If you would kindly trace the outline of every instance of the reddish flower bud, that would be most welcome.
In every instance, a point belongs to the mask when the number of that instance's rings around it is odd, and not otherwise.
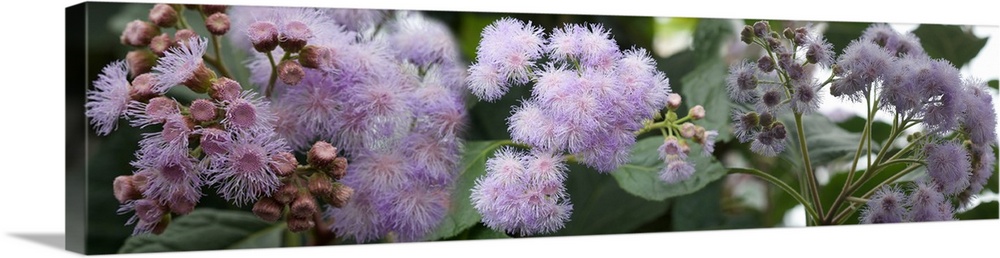
[[[770,27],[767,21],[759,21],[755,23],[754,22],[753,28],[754,34],[758,37],[764,37],[770,34]]]
[[[210,101],[206,99],[195,99],[191,104],[189,109],[191,117],[197,122],[206,122],[211,121],[215,119],[217,113],[215,104]]]
[[[167,4],[156,4],[149,12],[149,20],[158,26],[163,27],[171,27],[175,26],[178,20],[178,12],[174,8]]]
[[[145,102],[160,95],[152,90],[155,85],[157,81],[156,77],[150,73],[145,73],[135,77],[131,83],[132,88],[129,88],[129,93],[130,99],[136,101]]]
[[[121,43],[125,45],[137,47],[143,47],[149,45],[152,38],[161,33],[160,32],[159,28],[150,23],[139,20],[135,20],[129,23],[128,23],[120,38]]]
[[[695,129],[694,138],[693,138],[696,142],[700,143],[704,142],[705,136],[706,131],[704,127],[697,126],[693,129]]]
[[[278,79],[279,77],[283,83],[290,85],[297,85],[302,79],[305,75],[303,68],[299,63],[293,60],[284,60],[279,63],[277,68],[278,74]]]
[[[328,198],[332,192],[333,184],[328,176],[318,173],[312,175],[309,179],[308,184],[308,188],[310,192],[315,196],[323,198]]]
[[[148,222],[156,222],[160,221],[162,216],[166,213],[166,209],[160,205],[159,205],[157,201],[148,199],[142,199],[135,201],[134,206],[136,215],[141,221]]]
[[[277,175],[281,177],[285,177],[291,175],[298,166],[299,165],[293,153],[287,152],[281,152],[272,157],[272,161],[274,161],[271,165]]]
[[[299,217],[293,216],[288,218],[287,225],[288,230],[292,232],[300,232],[308,230],[314,227],[315,225],[313,221],[311,216],[309,217]]]
[[[165,56],[165,52],[172,46],[173,46],[173,42],[168,34],[163,33],[158,36],[152,38],[149,47],[150,51],[156,55],[160,57]]]
[[[274,23],[266,21],[256,21],[249,26],[247,33],[255,49],[260,52],[265,53],[273,51],[278,45],[278,36],[279,36],[277,27]]]
[[[229,132],[214,128],[205,128],[200,131],[201,136],[199,144],[205,154],[211,156],[224,154],[228,152],[228,147],[230,143],[230,139]]]
[[[148,73],[156,63],[157,57],[155,54],[150,51],[145,49],[139,50],[134,50],[127,53],[126,58],[127,63],[129,67],[130,73],[133,77],[142,74]]]
[[[227,5],[201,5],[201,11],[206,15],[210,15],[218,13],[224,13],[228,7]]]
[[[230,28],[230,20],[227,14],[219,12],[211,15],[207,17],[205,21],[207,30],[214,35],[224,35]]]
[[[695,120],[699,120],[704,118],[706,114],[704,107],[700,105],[696,105],[689,110],[689,115]]]
[[[298,194],[298,188],[294,184],[290,183],[286,183],[279,187],[272,197],[277,201],[283,204],[289,204],[295,199]]]
[[[216,79],[212,84],[210,88],[210,95],[214,100],[221,101],[231,101],[239,98],[242,92],[242,88],[240,84],[234,80],[225,77],[221,77]]]
[[[690,138],[694,137],[695,133],[695,127],[697,126],[689,122],[684,122],[680,127],[680,133],[682,137],[686,138]]]
[[[205,66],[204,62],[198,61],[198,67],[187,80],[181,83],[186,86],[193,91],[199,93],[206,93],[217,80],[217,76],[214,71]]]
[[[333,185],[331,196],[330,204],[335,207],[340,208],[344,207],[350,200],[354,193],[354,190],[350,187],[340,183],[337,183]]]
[[[145,193],[148,188],[148,184],[151,172],[145,170],[141,170],[133,175],[132,180],[132,185],[141,193]]]
[[[671,93],[668,97],[668,107],[672,110],[676,110],[680,106],[682,99],[681,95],[675,93]]]
[[[334,180],[339,180],[347,175],[347,158],[342,157],[338,157],[333,160],[333,169],[329,170],[330,176]]]
[[[135,200],[141,198],[141,194],[136,188],[133,184],[132,176],[119,176],[114,179],[113,187],[115,198],[121,203],[131,200]]]
[[[197,33],[190,29],[180,29],[182,30],[177,30],[174,35],[174,40],[173,45],[177,45],[186,44],[186,43],[189,39],[197,37],[198,35]]]
[[[306,24],[298,21],[292,21],[285,24],[282,28],[279,38],[279,45],[287,52],[293,53],[298,52],[306,45],[308,40],[312,38],[313,34]]]
[[[290,205],[290,211],[292,216],[299,217],[310,217],[318,212],[318,206],[316,202],[314,197],[307,191],[300,191],[297,196]]]
[[[329,170],[333,169],[334,161],[337,157],[337,148],[328,143],[324,141],[317,141],[310,149],[307,154],[307,162],[311,165],[318,168],[325,170]]]
[[[332,56],[332,50],[328,48],[320,46],[312,45],[307,45],[299,51],[299,57],[298,62],[304,67],[316,69],[319,69],[323,63],[331,62]]]
[[[190,196],[186,189],[185,191],[174,192],[169,201],[169,209],[174,213],[182,215],[185,215],[193,211],[196,205],[196,200],[189,200],[187,196]]]
[[[265,197],[260,199],[253,205],[252,211],[257,217],[261,219],[269,222],[273,222],[277,221],[281,217],[284,205],[280,203],[273,198],[269,197]]]

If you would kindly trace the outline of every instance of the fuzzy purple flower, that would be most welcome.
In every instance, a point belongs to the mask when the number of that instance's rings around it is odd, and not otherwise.
[[[179,84],[183,84],[193,88],[193,90],[201,90],[202,92],[211,86],[210,77],[214,77],[214,73],[207,69],[202,58],[206,51],[208,42],[205,38],[200,37],[196,37],[178,44],[181,46],[169,48],[164,56],[159,59],[157,65],[152,68],[156,75],[158,80],[152,91],[160,93],[166,92],[169,88]]]
[[[395,232],[398,240],[405,242],[421,241],[439,225],[448,211],[451,199],[448,188],[420,185],[418,181],[409,181],[401,188],[392,192],[388,197],[388,201],[384,201],[376,209],[381,215],[382,223]]]
[[[471,199],[474,207],[483,217],[483,221],[488,227],[513,234],[526,235],[550,233],[563,227],[572,209],[565,191],[564,184],[566,169],[563,159],[550,152],[537,152],[529,156],[506,147],[497,151],[495,156],[487,161],[487,176],[478,179],[472,191]]]
[[[970,185],[970,175],[971,167],[969,153],[960,144],[952,142],[939,143],[941,144],[934,143],[926,144],[924,150],[926,156],[928,173],[940,187],[940,191],[948,195],[954,195],[960,192]]]
[[[145,197],[169,206],[176,212],[190,211],[189,207],[193,207],[201,197],[201,186],[205,183],[202,179],[203,169],[194,158],[189,156],[187,148],[170,147],[171,143],[177,143],[177,140],[170,142],[159,139],[163,135],[152,135],[140,142],[140,149],[137,153],[137,159],[131,164],[138,169],[134,176],[143,177],[146,185],[138,187]]]
[[[383,222],[381,213],[377,212],[374,202],[375,196],[371,189],[361,188],[356,187],[358,178],[356,173],[349,173],[341,180],[344,184],[356,189],[349,202],[343,208],[336,208],[328,207],[325,217],[332,218],[336,223],[331,223],[331,230],[338,235],[347,238],[354,239],[357,243],[362,243],[378,239],[388,231]]]
[[[257,130],[255,131],[240,131],[235,134],[225,153],[214,156],[211,160],[211,166],[209,170],[210,182],[217,185],[219,194],[225,199],[240,205],[254,202],[261,197],[268,196],[278,188],[280,182],[273,168],[274,159],[279,153],[288,151],[284,141],[277,137],[272,131]]]
[[[757,98],[758,79],[756,74],[757,69],[751,62],[740,62],[732,65],[729,70],[729,73],[726,80],[727,86],[727,90],[731,99],[739,103],[753,103]]]
[[[810,114],[815,113],[819,108],[821,98],[819,88],[813,82],[811,79],[803,79],[804,82],[795,81],[794,85],[796,86],[792,95],[791,104],[793,111],[804,114]]]
[[[894,30],[887,24],[874,24],[863,32],[861,39],[864,40],[871,41],[889,50],[892,55],[897,55],[901,56],[909,54],[910,55],[922,55],[925,53],[919,39],[912,33],[901,34]]]
[[[390,32],[389,40],[394,47],[393,50],[398,59],[409,61],[419,66],[425,67],[431,64],[438,63],[446,63],[450,64],[457,61],[458,54],[456,44],[447,26],[439,21],[428,19],[418,13],[410,13],[390,24]]]
[[[842,78],[833,82],[831,89],[831,94],[838,97],[843,96],[848,98],[853,101],[859,101],[865,98],[868,94],[872,83],[883,77],[891,66],[894,58],[890,52],[870,41],[860,40],[854,40],[844,50],[843,54],[839,57],[837,64],[844,73],[838,74]]]
[[[87,102],[85,105],[85,114],[89,119],[90,124],[94,126],[98,135],[106,135],[117,128],[117,122],[120,117],[127,117],[126,111],[130,99],[129,92],[131,87],[127,78],[128,74],[128,69],[124,61],[118,60],[104,67],[97,80],[93,82],[95,89],[87,91]]]
[[[225,104],[223,108],[225,117],[221,122],[227,129],[237,131],[246,131],[266,129],[273,129],[277,119],[274,115],[270,108],[270,102],[261,98],[251,91],[246,91],[237,99]]]
[[[813,35],[808,38],[805,46],[806,50],[806,60],[811,63],[819,64],[825,67],[830,67],[834,62],[833,44],[827,42],[823,36],[819,35]]]
[[[997,124],[996,113],[993,107],[993,101],[991,96],[985,87],[985,83],[979,80],[966,80],[964,83],[964,97],[962,101],[965,105],[965,109],[959,119],[963,131],[974,145],[985,146],[996,144],[997,141],[995,128]]]
[[[860,222],[864,224],[895,223],[903,222],[906,215],[906,209],[903,205],[907,202],[907,198],[900,189],[888,186],[884,186],[876,191],[867,204],[861,211]]]
[[[937,191],[935,184],[924,182],[918,182],[908,197],[906,205],[910,207],[906,217],[910,221],[914,222],[935,221],[946,221],[954,219],[954,211],[950,203],[942,193]]]
[[[534,26],[530,22],[526,23],[522,21],[510,18],[504,18],[493,23],[483,30],[481,43],[477,48],[477,62],[469,68],[469,87],[476,96],[483,100],[492,101],[503,95],[511,85],[523,84],[529,82],[529,70],[534,65],[534,61],[541,57],[545,40],[542,36],[542,29]]]

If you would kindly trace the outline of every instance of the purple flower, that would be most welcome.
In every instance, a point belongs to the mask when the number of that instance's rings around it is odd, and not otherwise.
[[[170,147],[171,143],[163,140],[161,135],[147,135],[146,139],[140,141],[140,148],[136,155],[137,159],[131,164],[138,169],[134,176],[144,178],[145,186],[138,187],[145,197],[157,201],[162,204],[171,206],[174,211],[190,211],[183,208],[188,206],[193,207],[201,197],[201,187],[204,183],[202,176],[204,168],[200,166],[194,158],[189,156],[186,144],[182,148]]]
[[[215,157],[227,154],[233,141],[232,136],[229,132],[213,128],[202,128],[194,131],[193,134],[200,135],[199,141],[199,145],[204,153],[209,157]]]
[[[447,188],[422,185],[417,181],[409,181],[403,187],[392,192],[387,196],[387,200],[379,204],[376,209],[381,215],[382,223],[395,233],[399,241],[408,242],[424,240],[427,235],[437,228],[448,211],[451,199]]]
[[[906,196],[897,188],[886,185],[879,189],[875,193],[868,202],[866,206],[862,208],[860,218],[860,223],[867,224],[890,223],[896,223],[903,222],[906,213],[906,209],[903,205],[907,202]]]
[[[637,109],[636,115],[641,118],[650,117],[661,110],[666,106],[668,97],[671,91],[668,80],[665,74],[656,70],[655,61],[650,57],[648,52],[644,49],[633,49],[624,51],[622,57],[617,63],[616,69],[617,83],[621,89],[619,93],[624,92],[631,103],[639,103],[644,104],[641,109]]]
[[[457,61],[458,56],[457,47],[453,38],[447,26],[439,21],[428,19],[418,13],[407,13],[404,18],[399,18],[389,25],[391,32],[389,36],[389,40],[394,47],[392,48],[397,58],[411,62],[419,66],[425,67],[434,63],[443,64],[452,64]]]
[[[782,152],[785,148],[784,143],[785,136],[786,133],[783,126],[774,126],[773,128],[765,129],[758,133],[756,135],[751,143],[751,151],[767,157],[773,157]]]
[[[507,92],[510,85],[507,82],[496,65],[488,63],[479,62],[472,65],[469,68],[468,86],[471,92],[483,101],[489,101],[491,102],[497,100]]]
[[[889,51],[893,55],[903,56],[907,54],[912,55],[922,55],[925,53],[919,39],[913,33],[906,33],[905,35],[901,35],[886,24],[874,24],[864,31],[861,38],[863,40],[871,41],[882,46]]]
[[[779,114],[789,108],[788,100],[786,97],[786,90],[783,85],[775,84],[764,84],[760,86],[761,91],[760,95],[755,104],[756,111],[760,113],[766,113]]]
[[[152,233],[157,226],[163,216],[166,212],[163,207],[159,205],[157,201],[146,199],[141,199],[137,200],[129,200],[122,204],[117,211],[117,214],[121,215],[132,212],[136,213],[126,221],[125,225],[135,225],[132,235],[139,235]]]
[[[706,156],[711,156],[714,151],[715,144],[715,140],[719,133],[715,130],[711,130],[705,132],[701,138],[702,144],[702,154]]]
[[[386,19],[387,13],[385,10],[366,9],[328,9],[327,13],[339,24],[345,26],[348,30],[360,32],[373,28],[379,23]]]
[[[373,193],[382,193],[394,191],[403,186],[405,182],[409,180],[407,167],[410,161],[403,154],[401,149],[391,149],[393,150],[367,151],[353,160],[348,168],[348,175],[356,175],[357,179],[355,184],[350,186],[355,189],[368,189]]]
[[[411,133],[403,138],[401,143],[403,155],[408,158],[410,176],[421,179],[425,182],[447,185],[455,178],[458,164],[460,142],[454,138],[441,138],[430,135],[418,133]]]
[[[478,179],[471,196],[474,208],[483,216],[483,221],[489,228],[514,234],[527,235],[548,233],[562,228],[572,210],[563,183],[565,179],[566,168],[562,159],[549,152],[537,152],[528,157],[508,147],[504,147],[496,152],[495,156],[487,161],[487,175]]]
[[[658,148],[658,152],[661,160],[668,162],[683,160],[687,160],[687,153],[684,149],[679,141],[676,137],[671,136],[666,138],[663,144]]]
[[[502,18],[483,29],[481,42],[477,49],[477,63],[482,63],[495,67],[501,78],[515,84],[523,84],[529,82],[529,71],[535,60],[541,57],[545,40],[542,36],[542,29],[532,25],[530,21],[526,22],[511,18]]]
[[[199,37],[195,37],[187,41],[180,43],[180,46],[168,49],[164,56],[158,59],[157,65],[152,68],[156,74],[157,82],[153,89],[154,92],[162,93],[167,91],[171,87],[180,84],[186,85],[198,82],[205,79],[200,77],[202,72],[206,69],[202,57],[206,51],[208,42],[205,38]]]
[[[313,8],[279,7],[233,6],[227,10],[231,22],[229,38],[235,46],[251,52],[255,52],[249,36],[246,32],[254,22],[261,21],[272,23],[280,35],[287,38],[291,29],[299,25],[305,25],[298,28],[305,28],[312,36],[309,40],[309,44],[336,41],[345,42],[354,38],[354,34],[345,32],[343,28],[348,25],[336,21],[336,15],[331,15],[333,9],[326,10]],[[297,24],[294,26],[287,26],[291,24]]]
[[[847,97],[853,101],[859,101],[867,97],[872,83],[884,76],[894,61],[893,55],[885,49],[870,41],[860,40],[856,40],[847,45],[843,53],[837,61],[837,65],[842,69],[841,78],[835,81],[831,87],[831,94],[838,97],[843,96]]]
[[[615,171],[620,165],[628,162],[631,151],[631,146],[635,145],[635,136],[633,133],[619,129],[612,129],[605,134],[596,135],[593,142],[587,144],[591,147],[582,150],[576,153],[580,158],[580,163],[594,168],[599,172],[608,173]]]
[[[695,171],[694,166],[688,162],[683,160],[676,160],[667,163],[665,167],[659,172],[659,178],[664,182],[668,184],[672,184],[680,182],[688,179],[692,176]]]
[[[910,207],[906,217],[913,222],[936,221],[946,221],[954,219],[954,212],[950,202],[948,202],[944,195],[936,190],[936,186],[932,183],[922,182],[918,182],[908,197],[906,205]]]
[[[804,114],[811,114],[817,111],[819,108],[821,98],[819,89],[812,79],[807,78],[800,81],[795,81],[794,85],[795,88],[792,97],[791,104],[793,111]]]
[[[112,63],[104,67],[97,80],[93,82],[95,90],[87,90],[87,102],[85,105],[85,114],[89,119],[90,124],[95,127],[97,135],[106,135],[116,128],[119,117],[127,117],[126,111],[130,99],[129,92],[131,87],[127,78],[128,74],[128,70],[125,62],[120,60]]]
[[[962,101],[965,105],[964,111],[959,118],[964,132],[969,138],[974,145],[985,146],[996,144],[997,141],[995,128],[997,124],[996,115],[993,105],[992,98],[986,89],[983,82],[979,80],[966,80],[964,83],[964,97]]]
[[[339,119],[339,112],[343,109],[342,104],[338,99],[338,91],[330,86],[332,79],[320,72],[307,72],[303,80],[297,86],[288,88],[271,106],[277,118],[276,124],[279,135],[286,139],[291,147],[300,150],[308,149],[311,145],[311,140],[318,139],[333,140],[335,133],[333,129],[334,121]]]
[[[741,143],[745,143],[750,141],[755,138],[759,130],[759,116],[754,112],[746,113],[734,109],[732,113],[733,125],[734,123],[733,130],[734,134]]]
[[[756,90],[758,85],[758,79],[756,73],[756,68],[752,63],[744,61],[739,63],[734,64],[730,67],[726,82],[730,99],[731,99],[739,103],[749,103],[754,102],[757,98],[757,94]]]
[[[443,81],[445,75],[440,73],[438,67],[431,67],[423,79],[422,86],[416,90],[414,98],[410,98],[417,121],[413,131],[444,137],[453,137],[459,135],[465,130],[468,118],[462,95],[464,93],[454,91],[448,88]]]
[[[557,59],[568,63],[572,60],[577,60],[581,65],[590,67],[600,70],[609,70],[615,65],[614,62],[621,57],[621,53],[615,40],[611,38],[610,31],[605,29],[601,24],[592,24],[586,25],[568,24],[562,28],[554,30],[550,37],[550,43],[546,45],[546,49]]]
[[[971,166],[968,152],[960,144],[952,142],[939,143],[941,144],[933,143],[926,144],[924,148],[927,164],[927,172],[939,186],[941,192],[947,195],[954,195],[960,192],[969,186]]]
[[[254,92],[246,91],[238,99],[224,104],[225,117],[221,122],[227,129],[237,131],[245,131],[267,129],[272,131],[277,118],[274,115],[270,108],[270,102],[259,97]]]
[[[806,58],[808,62],[818,64],[829,68],[834,62],[834,58],[833,45],[827,42],[825,38],[821,35],[813,35],[808,37],[805,47],[806,49]]]
[[[972,196],[980,193],[995,171],[994,166],[997,158],[989,144],[978,146],[974,145],[971,154],[973,162],[972,163],[972,172],[970,178],[970,185],[963,193],[959,195],[960,199],[963,203],[968,201],[968,198],[961,198],[963,197]]]
[[[336,208],[328,207],[326,217],[331,218],[336,222],[331,224],[331,229],[335,234],[347,238],[351,238],[360,243],[366,242],[378,239],[388,231],[381,217],[381,213],[377,212],[374,202],[375,194],[371,189],[363,188],[359,188],[358,179],[360,179],[356,173],[349,173],[341,181],[346,185],[352,187],[355,191],[350,200],[343,208]]]
[[[218,185],[218,192],[222,197],[239,205],[255,202],[259,197],[270,196],[281,184],[273,168],[276,165],[273,158],[281,152],[287,152],[288,149],[284,141],[271,131],[263,130],[255,130],[251,131],[236,131],[225,153],[212,157],[209,171],[210,183]]]
[[[535,102],[530,100],[524,102],[513,110],[511,116],[507,118],[509,126],[508,127],[512,140],[516,142],[528,144],[534,147],[545,149],[557,149],[561,146],[554,141],[558,138],[555,128],[558,126],[552,121],[548,112]]]
[[[129,102],[127,113],[130,117],[130,125],[141,128],[150,125],[163,123],[171,116],[180,114],[180,110],[176,101],[166,97],[158,97],[150,99],[147,103],[143,102],[133,101]]]

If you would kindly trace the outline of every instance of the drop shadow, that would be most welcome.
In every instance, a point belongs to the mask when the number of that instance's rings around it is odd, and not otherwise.
[[[61,250],[65,250],[65,237],[66,237],[64,233],[10,233],[10,235],[19,238],[40,244]]]

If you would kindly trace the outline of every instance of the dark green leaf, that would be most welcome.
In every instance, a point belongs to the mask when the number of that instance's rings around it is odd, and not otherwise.
[[[956,217],[961,220],[991,219],[997,219],[1000,212],[1000,207],[996,201],[981,203],[972,209],[958,214],[957,213]]]
[[[695,59],[701,62],[712,59],[718,58],[723,43],[729,42],[729,38],[733,36],[730,20],[714,19],[699,19],[693,37],[693,42],[697,43],[692,45],[695,55]]]
[[[874,143],[879,143],[883,142],[888,139],[890,132],[891,134],[892,125],[884,122],[878,121],[874,121],[872,127],[872,136]],[[859,116],[852,116],[852,117],[844,121],[836,124],[846,130],[850,132],[859,134],[863,132],[865,125],[866,121],[867,120]]]
[[[501,146],[504,141],[473,141],[465,143],[465,151],[461,163],[462,169],[452,194],[451,209],[438,228],[428,239],[434,240],[453,237],[473,226],[481,220],[481,216],[472,206],[470,197],[472,189],[477,179],[485,174],[485,164],[486,160],[494,155],[495,150]]]
[[[133,253],[208,250],[248,248],[258,248],[281,247],[285,223],[268,223],[247,212],[200,208],[187,215],[175,218],[161,235],[147,235],[135,236],[128,239],[118,252],[122,253]]]
[[[620,187],[629,193],[652,201],[661,201],[671,197],[689,194],[696,191],[709,183],[717,180],[726,174],[725,169],[712,157],[704,157],[701,153],[701,146],[692,142],[689,159],[695,166],[696,172],[690,179],[672,184],[668,184],[660,180],[658,175],[664,166],[664,162],[659,157],[658,149],[663,143],[664,139],[661,135],[643,139],[636,143],[632,150],[630,162],[622,166],[612,174]]]
[[[551,235],[583,235],[629,233],[665,213],[669,207],[669,201],[651,201],[634,196],[622,190],[611,176],[577,164],[569,165],[570,172],[566,184],[568,193],[573,207],[572,215],[564,228]]]
[[[724,80],[727,71],[721,60],[715,59],[711,59],[699,64],[697,68],[685,76],[682,80],[682,87],[679,91],[683,98],[683,103],[690,108],[696,105],[701,105],[705,108],[706,114],[705,118],[699,121],[699,125],[704,127],[708,130],[717,130],[719,134],[716,141],[726,141],[731,138],[730,117],[731,104],[725,88]]]
[[[849,162],[853,158],[858,146],[861,137],[860,133],[852,133],[845,130],[835,124],[825,117],[816,115],[807,115],[802,117],[802,121],[806,136],[806,140],[811,161],[814,167],[826,165],[834,161],[844,161]],[[786,157],[800,165],[801,163],[801,155],[794,121],[790,115],[782,118],[786,128],[789,133],[786,139],[786,151],[793,153]],[[877,152],[879,147],[877,142],[872,142],[872,151]]]
[[[926,24],[922,24],[912,33],[920,38],[922,46],[927,54],[933,58],[943,58],[951,62],[956,67],[960,68],[967,64],[972,58],[976,57],[987,42],[988,38],[979,38],[968,28],[952,25]]]
[[[852,41],[857,39],[861,36],[863,31],[869,27],[872,23],[842,22],[830,22],[825,30],[824,35],[828,42],[832,44],[833,46],[834,53],[841,53],[843,48],[844,48]]]
[[[672,221],[672,230],[677,231],[683,231],[717,229],[750,228],[761,227],[762,214],[754,210],[740,207],[731,199],[725,197],[724,192],[725,181],[718,180],[709,184],[705,187],[689,195],[681,196],[676,198],[671,209]]]
[[[993,80],[988,81],[988,86],[994,89],[999,89],[998,86],[999,81],[995,79]]]

